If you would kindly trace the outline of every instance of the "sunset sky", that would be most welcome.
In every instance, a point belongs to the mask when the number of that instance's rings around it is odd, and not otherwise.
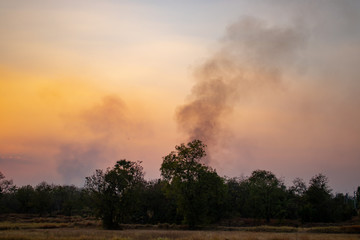
[[[209,156],[205,161],[222,176],[237,177],[250,175],[253,170],[260,169],[270,170],[289,185],[296,176],[307,181],[317,173],[325,173],[334,192],[353,192],[360,182],[360,1],[341,0],[337,1],[308,0],[248,1],[217,0],[181,1],[152,0],[126,1],[106,0],[102,1],[0,0],[0,171],[17,185],[35,185],[44,180],[50,183],[83,185],[85,177],[91,175],[98,168],[105,169],[121,159],[142,161],[146,179],[159,178],[162,157],[174,150],[174,146],[194,138],[199,138],[207,143]]]

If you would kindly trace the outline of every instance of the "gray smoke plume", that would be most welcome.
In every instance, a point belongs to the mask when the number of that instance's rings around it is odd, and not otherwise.
[[[197,68],[195,72],[195,78],[196,82],[189,97],[188,102],[177,109],[176,116],[179,127],[188,135],[189,140],[199,139],[206,143],[209,147],[215,147],[221,138],[225,128],[225,119],[231,112],[234,106],[239,100],[263,89],[272,88],[281,84],[281,80],[282,70],[293,61],[298,49],[304,45],[304,35],[300,28],[295,26],[285,27],[269,26],[267,23],[255,18],[246,17],[231,25],[227,29],[225,36],[221,39],[219,48],[214,55]]]
[[[115,161],[114,156],[114,149],[122,148],[116,145],[121,145],[128,136],[132,130],[131,125],[127,119],[128,115],[126,106],[122,99],[115,95],[103,96],[101,102],[83,111],[80,115],[75,117],[74,122],[78,122],[80,126],[71,126],[71,129],[80,135],[92,133],[90,138],[79,142],[67,142],[61,145],[57,156],[58,170],[66,183],[70,183],[75,180],[82,181],[87,175],[91,174],[100,163],[104,162],[108,159]]]

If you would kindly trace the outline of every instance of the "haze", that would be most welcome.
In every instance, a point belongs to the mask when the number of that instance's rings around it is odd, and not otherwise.
[[[197,137],[207,143],[209,155],[206,161],[222,175],[233,177],[250,174],[254,169],[268,170],[285,179],[288,184],[298,176],[306,181],[319,172],[328,177],[335,192],[353,192],[360,183],[360,61],[360,1],[155,1],[0,1],[0,171],[17,185],[36,184],[44,180],[50,183],[83,185],[85,177],[90,175],[98,168],[104,169],[113,165],[119,159],[142,160],[147,179],[159,178],[162,158],[177,145]]]

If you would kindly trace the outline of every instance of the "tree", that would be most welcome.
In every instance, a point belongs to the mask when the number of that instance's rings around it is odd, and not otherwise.
[[[281,219],[285,217],[284,205],[286,196],[286,189],[282,181],[277,178],[272,172],[263,170],[254,170],[248,180],[249,193],[247,205],[251,206],[252,212],[252,216],[258,218],[265,218],[268,223],[271,219],[276,217]]]
[[[287,218],[292,219],[299,219],[301,214],[304,210],[305,202],[305,194],[307,190],[307,187],[304,181],[300,178],[296,178],[293,180],[293,184],[288,190],[287,213]]]
[[[354,207],[357,211],[359,216],[360,214],[360,186],[358,186],[356,193],[355,191],[354,202]]]
[[[331,190],[328,185],[328,178],[322,174],[318,174],[310,179],[309,186],[305,194],[306,202],[305,211],[303,212],[302,219],[303,221],[322,222],[328,222],[332,220],[331,198],[332,199]]]
[[[219,211],[222,206],[225,192],[225,187],[223,179],[218,176],[215,170],[211,169],[201,162],[202,158],[206,156],[206,152],[205,151],[206,145],[199,140],[194,140],[186,145],[182,144],[178,146],[175,146],[175,150],[163,158],[163,162],[161,166],[161,174],[164,180],[168,183],[167,194],[176,198],[178,212],[183,215],[183,219],[184,223],[188,224],[190,228],[195,228],[198,224],[210,222],[219,218]]]
[[[2,173],[1,171],[0,174],[0,199],[2,195],[2,194],[11,192],[15,190],[16,188],[13,184],[13,182],[14,181],[5,179],[5,177]]]
[[[46,214],[51,214],[53,206],[53,187],[55,186],[49,184],[45,182],[42,182],[35,187],[34,202],[34,207],[37,213],[41,215]]]
[[[249,192],[249,183],[247,179],[243,177],[239,178],[231,178],[226,181],[228,191],[227,198],[227,202],[226,206],[227,206],[228,217],[242,217],[246,218],[248,217],[252,217],[251,213],[252,211],[252,206],[249,206],[249,201],[248,201],[250,193]]]
[[[156,224],[159,223],[178,223],[178,217],[176,209],[176,204],[175,200],[171,196],[167,196],[164,190],[166,186],[166,181],[159,179],[158,179],[147,182],[142,195],[141,202],[142,208],[143,222],[146,223]]]
[[[304,196],[307,190],[307,187],[304,181],[300,178],[295,178],[293,181],[293,186],[290,187],[289,191],[295,195],[300,197]]]
[[[16,186],[14,185],[12,180],[8,180],[4,178],[6,177],[0,172],[0,213],[6,213],[14,211],[16,208],[16,201],[14,201],[13,196],[14,198],[14,193],[16,190]]]
[[[81,198],[81,190],[73,185],[69,186],[66,185],[62,186],[58,185],[53,187],[53,198],[54,206],[53,206],[55,213],[71,216],[74,214],[78,214],[81,213],[82,207],[83,209]]]
[[[102,218],[104,228],[113,229],[119,228],[119,223],[131,222],[133,214],[137,209],[137,203],[139,199],[137,195],[137,191],[140,186],[144,184],[143,173],[143,169],[140,164],[142,162],[133,162],[125,160],[119,160],[112,169],[107,169],[105,172],[99,169],[91,176],[86,178],[85,188],[89,191],[93,199],[94,207],[98,216]]]
[[[215,170],[209,168],[205,171],[200,172],[199,180],[197,185],[198,187],[196,190],[202,198],[201,201],[205,217],[204,222],[207,224],[216,222],[220,220],[226,213],[226,202],[227,188],[225,184],[225,180],[217,174]]]
[[[343,222],[350,219],[354,216],[356,216],[356,211],[354,208],[354,203],[355,199],[346,194],[339,193],[335,195],[335,196],[332,200],[332,207],[331,205],[332,212],[331,210],[332,216],[332,221],[339,222]]]
[[[173,151],[169,154],[163,158],[163,162],[161,166],[161,174],[166,181],[171,182],[179,180],[182,182],[190,182],[196,180],[198,176],[199,171],[207,168],[202,162],[201,164],[201,159],[207,155],[205,151],[206,145],[199,140],[195,140],[191,142],[189,142],[186,147],[183,143],[179,146],[175,146],[176,151]]]
[[[28,185],[18,188],[15,194],[15,197],[19,205],[19,207],[18,211],[21,213],[34,213],[35,209],[34,210],[35,204],[35,191],[33,187],[29,185]]]

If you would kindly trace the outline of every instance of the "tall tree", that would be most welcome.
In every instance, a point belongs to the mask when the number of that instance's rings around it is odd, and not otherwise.
[[[286,196],[286,189],[282,181],[277,178],[272,172],[263,170],[257,170],[252,172],[252,174],[248,180],[249,192],[248,203],[251,207],[253,217],[260,218],[265,218],[268,223],[271,218],[283,218],[285,215],[284,209],[285,209],[284,205]]]
[[[13,209],[16,209],[16,203],[13,198],[13,194],[16,190],[16,186],[14,185],[12,180],[7,180],[4,175],[0,172],[0,213],[5,213],[13,211]]]
[[[293,185],[289,187],[288,191],[287,212],[287,218],[292,219],[299,219],[301,215],[305,205],[306,201],[305,196],[307,189],[306,183],[300,178],[295,178],[293,181]]]
[[[62,186],[58,185],[60,186],[54,186],[53,189],[54,206],[53,207],[55,212],[60,214],[64,214],[65,215],[70,216],[74,214],[80,214],[83,206],[82,207],[81,198],[81,190],[73,185],[69,186],[66,185]]]
[[[132,219],[133,214],[137,207],[137,203],[139,200],[137,193],[137,191],[142,184],[144,184],[143,173],[143,169],[140,162],[135,162],[124,160],[119,160],[112,169],[107,169],[106,171],[98,170],[91,176],[86,178],[85,188],[88,190],[93,198],[94,207],[97,211],[97,215],[102,218],[103,224],[105,228],[112,229],[119,228],[119,223],[130,222]]]
[[[175,200],[171,196],[167,196],[164,190],[166,186],[166,182],[160,179],[158,179],[147,182],[144,193],[143,194],[142,201],[144,220],[147,223],[155,224],[160,223],[177,223],[178,217],[176,209],[176,204]]]
[[[13,185],[13,181],[11,180],[7,180],[4,175],[3,175],[1,171],[0,174],[0,198],[2,194],[14,191],[17,188]]]
[[[357,211],[358,211],[358,215],[360,215],[360,186],[358,186],[356,193],[355,191],[354,202],[354,206]]]
[[[15,194],[15,197],[19,205],[18,210],[21,213],[34,213],[36,204],[35,201],[35,190],[31,185],[28,185],[18,188]]]
[[[331,190],[328,184],[328,179],[324,174],[318,174],[310,179],[309,186],[305,194],[307,204],[305,207],[305,211],[303,217],[302,215],[303,220],[307,221],[318,222],[328,222],[332,220],[331,198],[332,199]]]
[[[34,207],[37,213],[41,215],[47,214],[51,214],[52,210],[54,197],[53,194],[53,190],[54,186],[49,184],[45,182],[42,182],[35,187],[34,202]]]
[[[205,223],[217,219],[219,216],[219,212],[215,212],[222,207],[225,191],[225,187],[223,179],[219,177],[215,170],[212,169],[207,166],[201,161],[206,155],[205,149],[206,145],[199,140],[194,140],[186,145],[182,144],[178,146],[175,146],[175,150],[163,158],[163,162],[161,166],[161,174],[164,180],[168,182],[168,186],[167,190],[168,194],[174,196],[177,201],[178,212],[182,214],[184,218],[184,223],[188,224],[190,228],[194,228],[199,224]]]
[[[229,218],[234,217],[252,217],[251,213],[252,211],[252,206],[249,206],[249,201],[248,201],[250,193],[249,192],[249,183],[246,178],[242,177],[243,178],[233,178],[227,179],[226,183],[228,192],[227,197],[227,205],[226,203],[228,216]]]

